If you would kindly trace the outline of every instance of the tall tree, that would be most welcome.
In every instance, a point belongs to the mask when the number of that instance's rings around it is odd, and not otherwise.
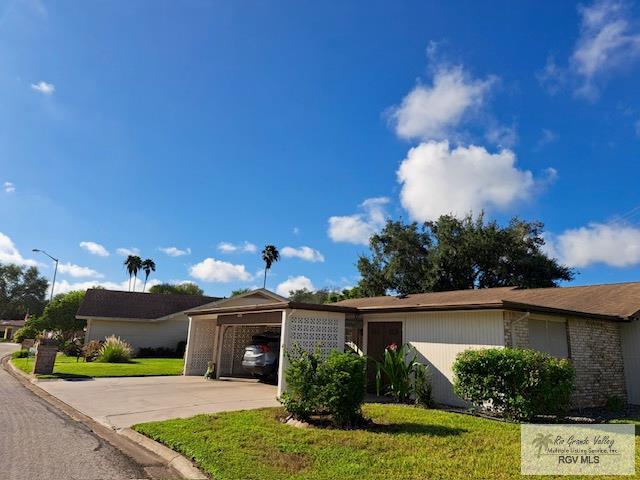
[[[156,285],[150,287],[149,293],[170,294],[197,295],[201,296],[204,295],[203,290],[194,283],[190,282],[179,284],[174,284],[164,283]]]
[[[30,267],[20,266],[13,264],[4,264],[0,263],[0,319],[23,319],[27,313],[32,316],[36,316],[41,314],[46,303],[46,297],[49,284],[45,277],[41,277],[37,267]]]
[[[57,295],[47,304],[39,321],[45,330],[59,332],[64,339],[71,339],[82,331],[86,325],[86,321],[77,319],[76,315],[85,295],[85,291],[72,291],[67,293]]]
[[[135,255],[129,255],[125,261],[124,264],[129,274],[129,291],[131,291],[131,280],[133,276],[133,291],[135,291],[135,285],[138,273],[142,267],[142,260],[139,256]]]
[[[239,288],[241,289],[232,290],[231,294],[229,295],[232,297],[244,294],[252,290],[248,288]]]
[[[291,301],[307,303],[318,304],[323,304],[328,302],[329,297],[330,293],[329,289],[325,288],[314,291],[305,288],[301,289],[295,290],[290,291],[289,298]]]
[[[451,216],[442,216],[437,220],[420,225],[416,223],[405,224],[400,221],[388,221],[381,232],[372,236],[370,240],[371,256],[361,256],[357,262],[361,277],[358,287],[361,293],[367,296],[382,295],[389,291],[404,294],[433,291],[510,286],[529,288],[558,286],[558,282],[571,280],[575,274],[572,270],[544,253],[543,225],[538,222],[528,222],[514,217],[505,228],[494,222],[485,222],[483,214],[475,218],[469,215],[461,219]]]
[[[270,244],[265,246],[262,252],[262,258],[265,263],[264,277],[263,288],[266,288],[266,283],[267,271],[272,267],[273,263],[278,261],[280,257],[278,249],[274,245],[270,245]]]
[[[141,262],[141,267],[145,274],[145,278],[143,288],[143,292],[144,292],[146,288],[146,284],[149,276],[152,271],[155,272],[156,270],[156,266],[155,262],[151,259],[145,259],[145,260]]]

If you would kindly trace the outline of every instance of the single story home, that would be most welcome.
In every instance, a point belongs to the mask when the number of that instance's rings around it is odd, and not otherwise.
[[[185,312],[194,308],[213,304],[221,298],[193,295],[163,294],[117,291],[102,289],[88,289],[76,315],[78,319],[87,320],[85,343],[95,339],[101,341],[109,336],[114,335],[128,342],[134,349],[162,347],[176,349],[179,342],[186,341],[189,327],[189,320]]]
[[[9,340],[13,339],[13,334],[20,328],[24,326],[26,321],[24,320],[0,320],[0,339]]]
[[[241,361],[244,349],[254,335],[267,330],[281,332],[278,395],[286,389],[283,372],[286,367],[284,352],[296,344],[309,351],[320,345],[324,352],[334,349],[342,351],[347,345],[364,355],[379,359],[388,343],[409,343],[419,352],[419,360],[430,366],[433,377],[433,394],[435,402],[451,405],[465,405],[454,393],[452,366],[457,354],[468,349],[511,346],[533,348],[561,358],[569,358],[576,369],[576,385],[573,402],[576,407],[600,406],[613,396],[640,405],[640,282],[603,285],[536,289],[498,288],[417,294],[399,297],[389,296],[356,299],[322,305],[293,302],[272,292],[262,289],[189,310],[189,330],[184,373],[188,375],[203,375],[209,361],[216,363],[218,377],[242,375]]]

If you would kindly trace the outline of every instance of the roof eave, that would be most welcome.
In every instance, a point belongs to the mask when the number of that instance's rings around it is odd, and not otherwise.
[[[274,310],[295,309],[321,311],[327,311],[345,313],[358,313],[357,309],[352,307],[348,307],[326,304],[313,304],[298,302],[287,301],[287,302],[261,304],[223,307],[212,308],[204,310],[197,310],[185,312],[189,316],[196,316],[216,314],[223,314],[233,312],[240,312],[244,313],[253,311],[260,312]]]
[[[436,305],[401,306],[369,307],[361,307],[357,308],[357,312],[361,314],[386,313],[397,312],[409,312],[432,311],[450,311],[490,309],[502,308],[504,304],[500,303],[466,304]]]
[[[611,315],[601,314],[571,310],[552,307],[549,307],[505,300],[503,303],[505,309],[511,309],[531,311],[542,313],[554,313],[564,315],[576,316],[593,319],[611,321],[629,321],[629,317],[625,316]]]

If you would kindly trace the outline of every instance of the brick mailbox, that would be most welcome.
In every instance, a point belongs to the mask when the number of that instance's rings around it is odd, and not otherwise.
[[[55,341],[51,339],[43,339],[38,343],[33,372],[35,374],[52,374],[55,363],[57,351],[57,345]]]

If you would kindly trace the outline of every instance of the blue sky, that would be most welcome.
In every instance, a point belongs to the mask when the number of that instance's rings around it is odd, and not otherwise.
[[[268,287],[284,292],[293,287],[351,286],[357,282],[356,256],[367,251],[366,238],[388,218],[423,221],[443,213],[485,212],[504,223],[513,215],[545,222],[550,253],[578,269],[576,284],[638,280],[640,271],[640,88],[640,6],[636,3],[517,2],[493,2],[490,8],[477,2],[252,2],[163,1],[113,2],[2,0],[0,12],[0,260],[40,265],[45,276],[53,273],[47,258],[30,252],[39,247],[61,259],[58,292],[100,283],[112,288],[127,284],[122,255],[127,249],[155,259],[159,270],[150,278],[156,281],[196,281],[208,294],[225,295],[235,288],[261,285],[259,251],[269,242],[287,253],[268,277]]]

